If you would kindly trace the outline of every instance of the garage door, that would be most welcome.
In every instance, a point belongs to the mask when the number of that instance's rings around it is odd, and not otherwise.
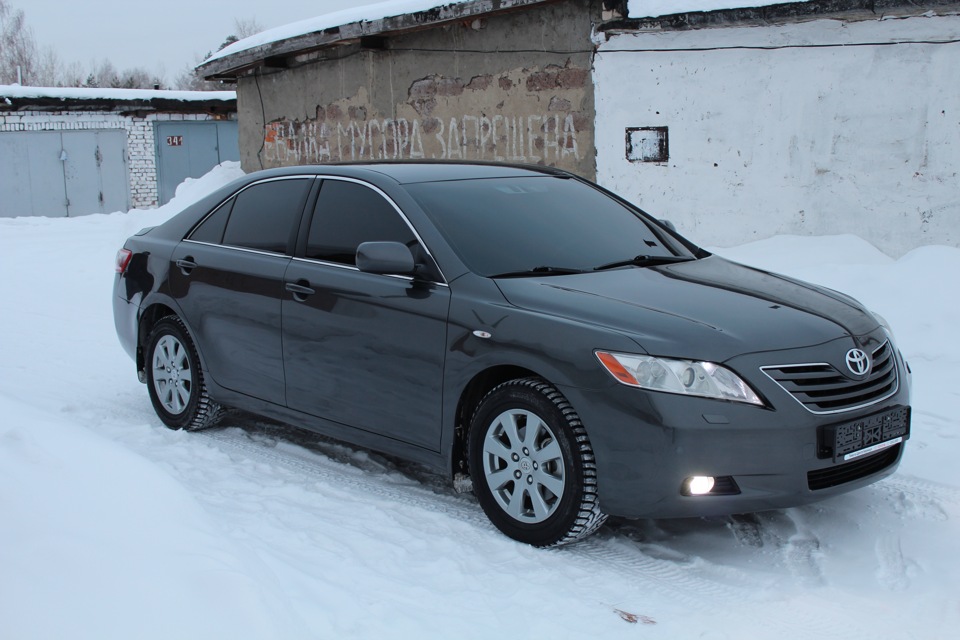
[[[236,121],[212,121],[198,122],[173,121],[156,123],[155,136],[157,148],[159,196],[159,204],[166,204],[175,194],[176,187],[188,178],[197,178],[202,176],[219,163],[239,160],[238,129]]]
[[[121,130],[99,130],[93,131],[37,132],[13,132],[0,134],[0,217],[32,216],[63,217],[128,210],[129,206],[128,177],[126,159],[126,132]]]

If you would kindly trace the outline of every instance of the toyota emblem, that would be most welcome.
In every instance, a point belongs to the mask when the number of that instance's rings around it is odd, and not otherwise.
[[[847,367],[852,373],[858,376],[863,376],[870,370],[870,361],[868,356],[863,350],[855,348],[848,351],[845,357]]]

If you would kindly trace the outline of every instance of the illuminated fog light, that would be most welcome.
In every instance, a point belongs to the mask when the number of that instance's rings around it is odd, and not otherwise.
[[[706,476],[692,476],[687,479],[685,483],[688,495],[702,495],[707,494],[713,489],[715,482],[714,477]]]

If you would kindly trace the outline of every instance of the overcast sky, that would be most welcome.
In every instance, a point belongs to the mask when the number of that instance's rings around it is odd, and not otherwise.
[[[39,46],[51,46],[65,65],[77,60],[87,70],[104,59],[110,60],[118,70],[133,67],[143,67],[152,72],[164,75],[171,84],[182,70],[195,62],[195,57],[217,49],[226,37],[234,32],[234,18],[254,19],[266,29],[346,8],[376,3],[382,0],[283,0],[279,3],[260,0],[231,0],[227,2],[207,2],[203,0],[165,0],[157,2],[106,0],[8,0],[14,9],[22,9]]]

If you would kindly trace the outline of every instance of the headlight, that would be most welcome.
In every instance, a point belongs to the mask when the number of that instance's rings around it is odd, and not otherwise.
[[[602,352],[598,351],[596,355],[604,367],[618,382],[630,386],[665,392],[743,402],[763,406],[762,402],[755,392],[737,375],[723,366],[709,362],[661,358],[650,356]]]

